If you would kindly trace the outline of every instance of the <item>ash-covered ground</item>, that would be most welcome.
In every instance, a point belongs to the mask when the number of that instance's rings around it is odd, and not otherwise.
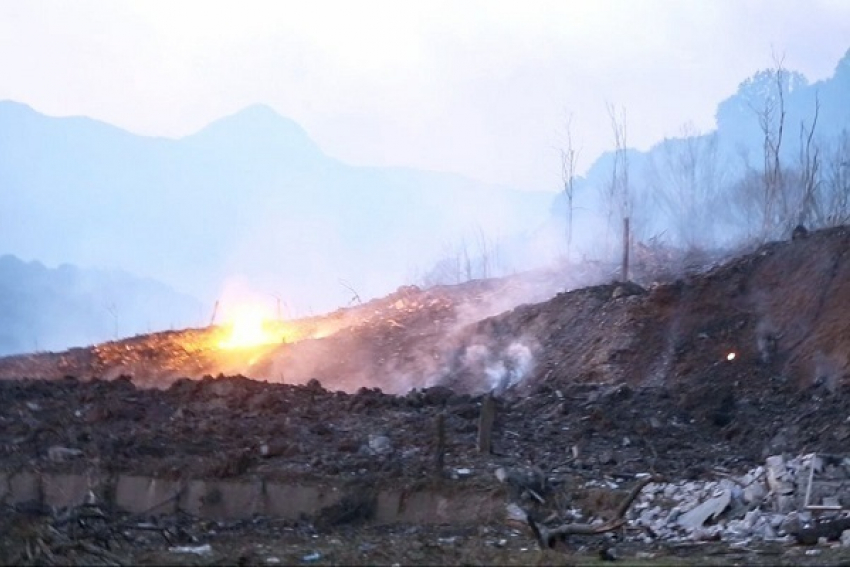
[[[704,262],[688,275],[662,276],[659,266],[639,265],[633,283],[605,282],[608,274],[598,266],[549,271],[428,289],[402,288],[390,296],[323,316],[290,322],[289,342],[235,350],[220,349],[223,329],[212,328],[153,334],[60,353],[43,353],[0,358],[0,467],[7,471],[135,473],[162,478],[261,478],[291,481],[366,482],[411,489],[438,478],[481,489],[499,484],[495,470],[538,470],[550,484],[587,491],[587,482],[619,479],[624,483],[650,473],[657,482],[700,482],[747,473],[776,455],[843,454],[850,436],[850,260],[850,229],[835,228],[792,241],[772,243],[723,263]],[[481,408],[488,392],[496,394],[491,451],[479,451]],[[748,507],[766,512],[776,502],[767,498]],[[577,282],[591,279],[604,283],[573,290]],[[477,560],[498,560],[498,545]],[[585,514],[592,517],[595,504],[584,500]],[[450,557],[425,554],[423,561]],[[786,517],[790,510],[769,510]]]

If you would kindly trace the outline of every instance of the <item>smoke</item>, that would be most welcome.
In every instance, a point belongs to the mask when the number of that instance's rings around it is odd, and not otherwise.
[[[533,357],[530,348],[521,342],[513,342],[506,349],[493,353],[488,347],[481,345],[475,345],[466,350],[465,356],[470,355],[475,358],[475,364],[484,364],[484,375],[487,380],[488,389],[500,393],[522,381],[526,377],[533,367]]]

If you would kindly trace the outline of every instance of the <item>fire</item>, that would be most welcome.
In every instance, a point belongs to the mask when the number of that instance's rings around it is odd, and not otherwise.
[[[237,349],[248,348],[284,342],[286,338],[282,328],[273,321],[268,319],[260,308],[245,307],[239,309],[228,318],[226,325],[227,336],[218,343],[219,348],[226,349]]]
[[[736,357],[736,353],[734,352],[729,352],[726,357],[727,361],[733,361]]]

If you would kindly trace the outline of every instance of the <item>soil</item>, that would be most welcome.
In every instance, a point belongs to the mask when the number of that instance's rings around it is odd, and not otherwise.
[[[533,466],[569,488],[588,478],[632,478],[641,473],[693,479],[748,469],[774,453],[845,452],[850,431],[850,229],[841,226],[792,241],[770,243],[724,262],[705,257],[685,271],[683,258],[652,264],[650,250],[629,283],[611,281],[610,268],[589,264],[427,289],[405,287],[384,298],[322,316],[286,322],[286,342],[227,351],[218,346],[227,329],[215,327],[158,333],[57,353],[40,353],[0,358],[0,469],[7,471],[69,472],[89,469],[170,478],[244,478],[250,476],[291,481],[348,482],[410,488],[433,482],[492,488],[496,467]],[[346,520],[317,531],[315,518],[275,527],[222,525],[213,556],[180,555],[180,561],[232,561],[252,553],[297,564],[320,547],[318,563],[447,562],[483,563],[579,562],[597,557],[599,537],[560,553],[534,551],[533,537],[502,525],[441,529],[430,526],[386,527]],[[786,549],[780,555],[760,549],[746,556],[722,546],[717,564],[734,561],[796,564],[817,558]],[[477,451],[478,421],[484,395],[496,394],[492,454]],[[153,538],[123,544],[134,561],[175,561],[176,554],[158,555],[164,544]],[[619,551],[634,560],[676,559],[676,549],[632,549],[622,543]],[[73,456],[56,459],[55,447],[72,449]],[[436,434],[438,419],[444,423],[444,441]],[[577,288],[586,281],[606,282]]]

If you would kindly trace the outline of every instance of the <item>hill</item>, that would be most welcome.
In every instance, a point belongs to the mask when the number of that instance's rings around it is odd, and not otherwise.
[[[0,256],[0,354],[63,349],[71,345],[82,346],[101,342],[145,330],[150,331],[166,328],[179,328],[197,324],[210,315],[201,313],[201,304],[195,298],[179,293],[158,281],[135,277],[123,271],[84,269],[68,264],[51,269],[38,262],[24,262],[11,255]]]
[[[181,139],[142,137],[84,117],[59,118],[44,116],[24,105],[7,101],[0,105],[0,250],[26,259],[94,266],[120,266],[127,271],[157,279],[203,299],[210,309],[230,277],[241,276],[262,292],[281,296],[300,312],[329,309],[348,302],[352,294],[339,281],[343,280],[363,297],[382,295],[413,278],[417,270],[425,270],[462,239],[481,233],[492,241],[542,223],[553,196],[485,185],[456,175],[400,168],[354,167],[324,154],[298,125],[265,106],[252,106]]]

